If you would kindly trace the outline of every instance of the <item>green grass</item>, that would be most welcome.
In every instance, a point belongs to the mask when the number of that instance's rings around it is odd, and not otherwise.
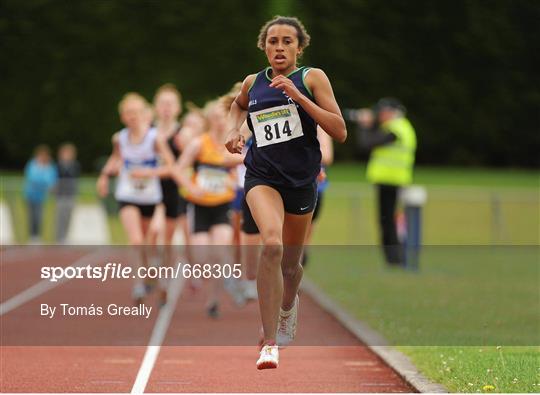
[[[540,392],[540,347],[426,347],[412,347],[397,347],[402,351],[409,355],[417,367],[436,382],[443,383],[450,392],[477,392],[536,393]],[[493,389],[486,387],[491,385]]]
[[[523,187],[519,188],[455,187],[427,186],[428,199],[423,211],[423,240],[426,245],[441,245],[537,244],[540,242],[539,229],[540,214],[538,192],[536,188]],[[313,242],[317,244],[376,244],[378,239],[375,195],[372,185],[346,184],[333,182],[326,194],[322,213]]]
[[[421,267],[419,272],[383,269],[379,249],[375,247],[341,246],[312,246],[310,255],[314,258],[308,272],[313,279],[330,292],[348,310],[359,314],[381,332],[390,335],[390,340],[397,345],[523,345],[540,344],[540,304],[538,282],[539,275],[538,248],[530,246],[524,247],[425,247],[421,254]]]
[[[13,229],[16,241],[20,243],[25,243],[28,239],[29,235],[28,228],[28,221],[26,205],[23,196],[23,180],[21,176],[0,174],[0,201],[4,201],[8,206],[11,211]],[[53,198],[49,197],[45,202],[43,223],[42,236],[42,240],[46,243],[55,243],[55,207]],[[77,198],[77,203],[82,204],[88,204],[97,203],[98,199],[95,192],[95,178],[86,177],[81,179],[80,184],[80,192]]]
[[[350,312],[377,330],[411,358],[423,374],[454,392],[540,392],[540,351],[538,338],[533,335],[540,333],[539,316],[539,255],[537,247],[496,249],[491,252],[484,245],[539,245],[539,177],[536,171],[510,170],[420,168],[415,171],[415,184],[427,186],[428,201],[423,211],[423,239],[425,244],[448,246],[423,249],[420,273],[382,270],[382,256],[377,247],[364,247],[347,259],[346,254],[320,247],[307,271],[307,275]],[[354,244],[377,245],[377,232],[373,188],[365,180],[365,168],[353,163],[330,168],[328,172],[331,185],[313,242],[320,244]],[[452,245],[476,245],[476,247],[449,247]]]
[[[465,247],[437,246],[423,248],[420,272],[383,269],[380,251],[377,247],[329,246],[312,246],[310,252],[310,265],[307,270],[307,275],[349,312],[372,327],[410,356],[420,369],[429,377],[457,392],[475,392],[485,385],[494,385],[497,392],[534,392],[535,384],[539,383],[540,303],[538,282],[540,271],[538,246],[502,247],[469,246]],[[495,346],[502,346],[502,350],[497,350]],[[448,356],[441,360],[440,354]]]
[[[538,171],[526,169],[505,169],[469,168],[443,167],[415,166],[413,183],[421,185],[462,186],[503,187],[519,187],[538,188],[540,185],[540,180]],[[355,163],[340,163],[330,167],[327,171],[330,180],[340,182],[349,182],[366,183],[365,174],[365,164]]]

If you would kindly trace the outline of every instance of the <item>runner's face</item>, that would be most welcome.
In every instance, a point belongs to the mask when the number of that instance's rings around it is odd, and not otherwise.
[[[208,118],[210,125],[211,130],[221,133],[225,131],[226,127],[226,114],[222,106],[218,105],[214,105],[212,109],[209,111]]]
[[[148,113],[145,105],[142,101],[133,99],[124,103],[122,108],[121,115],[121,120],[124,125],[128,128],[138,128],[147,121]]]
[[[206,123],[206,122],[203,116],[194,112],[190,112],[185,117],[183,122],[183,126],[189,128],[193,129],[196,133],[201,133],[205,131]]]
[[[160,93],[156,100],[155,105],[156,115],[158,120],[165,121],[171,121],[177,119],[180,113],[180,106],[176,95],[172,92],[165,91],[165,92]]]
[[[267,36],[265,44],[265,51],[269,64],[274,70],[283,71],[288,71],[295,68],[298,55],[301,53],[296,30],[293,26],[277,24],[270,27],[267,32]]]

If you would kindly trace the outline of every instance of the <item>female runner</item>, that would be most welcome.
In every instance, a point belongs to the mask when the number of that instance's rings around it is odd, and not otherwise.
[[[300,261],[302,248],[316,202],[316,178],[320,171],[321,153],[317,135],[317,124],[338,142],[346,140],[347,130],[328,78],[322,70],[297,66],[298,58],[309,43],[310,38],[301,22],[297,18],[277,16],[263,26],[259,35],[258,46],[267,56],[269,67],[259,73],[247,76],[229,114],[230,130],[226,145],[230,152],[240,153],[247,138],[239,130],[246,118],[253,134],[254,142],[246,156],[245,162],[247,169],[245,180],[246,199],[261,235],[262,251],[257,277],[257,284],[264,337],[264,342],[256,365],[258,369],[277,368],[279,359],[277,343],[284,345],[295,337],[298,302],[297,294],[302,276]]]

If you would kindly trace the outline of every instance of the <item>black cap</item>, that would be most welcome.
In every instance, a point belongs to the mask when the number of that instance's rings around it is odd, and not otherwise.
[[[390,97],[387,97],[379,99],[375,106],[375,111],[379,111],[385,108],[389,108],[402,111],[404,113],[406,113],[406,109],[405,107],[398,99]]]

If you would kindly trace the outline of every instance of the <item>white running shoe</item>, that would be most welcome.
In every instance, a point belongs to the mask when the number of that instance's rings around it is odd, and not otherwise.
[[[258,295],[257,288],[256,280],[245,280],[243,284],[244,286],[244,294],[245,298],[249,301],[258,299]]]
[[[299,302],[299,298],[296,294],[294,306],[288,311],[280,310],[276,340],[279,346],[286,346],[295,338],[297,326],[298,308]]]
[[[244,295],[243,285],[240,280],[232,278],[226,278],[224,281],[224,286],[226,290],[231,296],[234,302],[237,307],[243,307],[246,303],[246,299]]]
[[[135,306],[139,306],[139,305],[144,303],[144,299],[147,294],[147,291],[145,285],[141,282],[139,282],[134,284],[132,291],[132,296],[134,303]]]
[[[278,367],[279,361],[279,353],[277,345],[265,345],[260,352],[260,356],[256,364],[258,370],[267,369],[274,369]]]

